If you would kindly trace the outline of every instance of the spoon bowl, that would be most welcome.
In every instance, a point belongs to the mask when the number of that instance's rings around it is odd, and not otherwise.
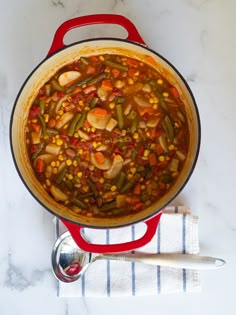
[[[143,253],[138,253],[104,254],[94,254],[86,252],[80,249],[74,241],[70,233],[67,231],[60,236],[55,243],[53,248],[51,257],[53,273],[57,279],[63,282],[73,282],[79,279],[91,264],[97,260],[113,260],[135,262],[146,263],[152,265],[166,266],[170,267],[207,270],[212,269],[218,269],[224,266],[226,262],[223,259],[205,256],[185,254],[165,254]]]

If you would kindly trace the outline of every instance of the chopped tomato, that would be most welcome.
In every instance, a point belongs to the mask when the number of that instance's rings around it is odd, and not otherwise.
[[[39,158],[36,160],[36,163],[35,168],[38,173],[42,173],[43,172],[45,168],[45,164],[43,160]]]
[[[88,94],[92,92],[96,91],[97,87],[94,85],[92,85],[87,87],[82,91],[86,94]]]
[[[111,82],[111,80],[107,79],[106,79],[102,81],[101,87],[102,89],[107,91],[111,91],[113,90],[113,86]]]
[[[105,158],[102,152],[96,152],[94,155],[95,159],[98,164],[103,164],[105,160]]]
[[[40,124],[34,123],[31,124],[31,125],[33,129],[35,132],[39,132],[41,128]]]
[[[30,110],[29,115],[29,119],[33,119],[38,115],[40,114],[40,107],[38,106],[33,106]]]

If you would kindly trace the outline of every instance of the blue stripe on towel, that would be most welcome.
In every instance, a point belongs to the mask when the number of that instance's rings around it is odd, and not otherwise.
[[[157,266],[157,293],[160,294],[161,292],[161,270],[160,266]],[[160,251],[160,247],[161,233],[161,226],[160,221],[158,225],[157,236],[157,252],[159,255]]]
[[[186,252],[186,214],[183,214],[183,222],[182,239],[182,251],[184,255]],[[186,292],[186,269],[183,269],[183,291]]]
[[[133,262],[131,263],[131,267],[132,283],[132,295],[135,296],[136,287],[135,286],[135,263]],[[132,225],[131,230],[131,235],[132,241],[135,240],[135,227],[136,226]]]
[[[107,260],[107,295],[109,298],[110,294],[110,287],[111,289],[110,284],[110,262],[111,261]],[[110,242],[110,232],[108,228],[106,231],[106,244],[109,244]]]
[[[175,209],[175,213],[178,213],[178,206],[175,206],[174,209]]]

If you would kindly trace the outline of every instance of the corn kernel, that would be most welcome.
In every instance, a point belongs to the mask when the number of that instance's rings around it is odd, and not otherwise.
[[[139,135],[136,131],[133,135],[134,140],[135,139],[138,139],[139,137]]]
[[[99,58],[101,61],[104,61],[104,57],[100,55]]]
[[[103,184],[105,180],[103,179],[105,178],[100,178],[99,181],[102,185]]]
[[[144,151],[144,157],[148,157],[148,156],[150,152],[150,150],[146,149]]]
[[[79,102],[79,105],[84,106],[84,103],[81,99]]]
[[[57,120],[61,117],[58,115],[54,118]]]
[[[63,203],[66,205],[70,204],[69,203],[69,200],[67,200]]]
[[[37,123],[38,122],[37,119],[32,119],[32,123]]]
[[[83,149],[79,149],[78,152],[78,154],[82,155],[83,153]]]
[[[168,148],[170,151],[175,149],[175,147],[172,143],[171,146],[170,144]]]
[[[157,110],[158,108],[158,104],[156,103],[154,103],[152,107],[153,107],[153,109]]]
[[[109,105],[110,108],[113,109],[115,108],[115,103],[113,102],[112,101]]]
[[[133,168],[130,168],[130,172],[133,174],[137,173],[136,172],[136,168],[135,167],[131,167]]]
[[[133,174],[129,173],[127,176],[128,179],[131,179],[133,176]]]
[[[147,137],[150,137],[150,132],[146,132]]]
[[[73,162],[73,166],[76,167],[78,166],[78,163],[75,159]]]
[[[114,192],[118,189],[117,188],[114,184],[113,187],[112,185],[110,190],[113,192]]]
[[[97,142],[94,141],[92,144],[95,149],[97,146]]]
[[[130,162],[129,164],[130,166],[134,166],[134,162]]]
[[[79,138],[79,135],[76,131],[73,136],[75,137],[73,138]]]
[[[163,80],[162,79],[158,79],[157,82],[157,83],[161,85],[162,83],[163,85]]]
[[[96,130],[96,128],[95,127],[91,127],[91,132],[95,132]]]
[[[169,155],[168,157],[167,155],[165,158],[166,161],[169,161],[170,159]]]
[[[48,114],[44,114],[44,119],[46,123],[49,121],[49,115]]]
[[[58,139],[61,137],[58,135],[56,135],[55,138]]]
[[[150,146],[151,151],[152,150],[155,150],[156,148],[156,144],[154,143],[153,142]]]
[[[163,92],[162,94],[164,97],[168,97],[169,95],[169,93],[167,92]]]
[[[54,175],[58,173],[58,170],[55,166],[52,170],[52,172]]]
[[[68,128],[68,124],[65,124],[63,128],[63,129],[67,129]]]
[[[72,174],[68,174],[67,178],[70,180],[72,180],[73,179],[73,175]]]
[[[150,104],[153,104],[154,102],[153,98],[150,98],[149,101]]]
[[[161,155],[160,157],[159,155],[159,161],[163,162],[165,159],[165,157]]]
[[[69,159],[67,161],[66,159],[66,163],[68,166],[72,165],[72,161],[73,160]]]
[[[141,190],[145,190],[146,186],[145,185],[141,185]]]
[[[59,167],[60,165],[60,161],[56,161],[56,167]]]
[[[90,107],[86,106],[84,108],[85,111],[89,111],[90,109]]]
[[[45,183],[47,184],[45,185],[49,187],[51,184],[50,180],[48,179],[46,179]]]
[[[129,78],[128,81],[128,82],[130,85],[134,83],[133,79]]]
[[[139,71],[136,71],[134,74],[134,76],[139,76],[140,72],[139,74]]]
[[[58,160],[61,161],[65,160],[64,159],[64,156],[61,154],[58,155]]]
[[[55,167],[56,166],[56,162],[54,161],[52,161],[51,164],[52,167]]]
[[[56,113],[59,113],[57,114],[61,116],[65,113],[64,112],[63,110],[60,110]]]
[[[52,139],[52,143],[55,143],[56,141],[54,137]]]
[[[56,142],[57,145],[59,146],[63,144],[63,140],[61,139],[57,139]]]
[[[81,173],[83,172],[79,172],[78,171],[77,176],[81,178],[83,174]]]
[[[122,136],[125,136],[127,132],[124,128],[121,132]]]

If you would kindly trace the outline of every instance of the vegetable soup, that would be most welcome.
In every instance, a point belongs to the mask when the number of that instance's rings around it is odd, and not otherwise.
[[[88,57],[81,57],[74,62],[61,68],[52,78],[41,87],[29,111],[26,129],[26,140],[28,153],[35,175],[44,188],[56,201],[65,205],[71,211],[90,217],[102,217],[121,216],[144,210],[168,192],[175,182],[181,171],[187,155],[189,143],[189,132],[184,103],[181,99],[176,88],[169,83],[162,75],[153,68],[145,63],[125,56],[108,54]]]

